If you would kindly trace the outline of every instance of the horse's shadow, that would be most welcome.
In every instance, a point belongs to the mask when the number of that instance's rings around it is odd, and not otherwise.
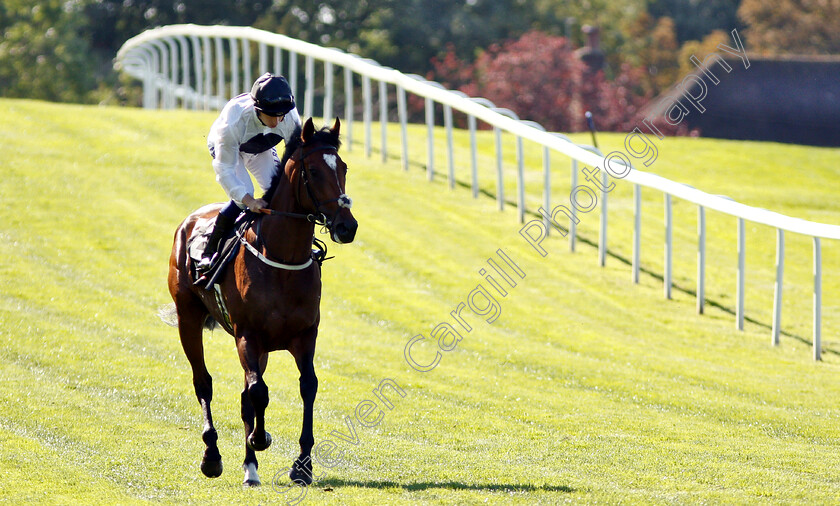
[[[474,490],[496,492],[557,492],[572,493],[576,490],[566,485],[544,485],[538,486],[522,484],[468,484],[457,482],[424,482],[400,483],[391,481],[369,480],[362,481],[356,480],[348,480],[336,478],[320,480],[313,486],[323,489],[331,489],[341,487],[355,487],[376,489],[397,488],[407,491],[415,491],[439,488],[454,490]]]

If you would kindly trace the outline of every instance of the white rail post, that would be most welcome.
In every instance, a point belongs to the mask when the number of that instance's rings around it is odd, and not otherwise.
[[[363,118],[365,137],[364,141],[365,155],[368,159],[371,155],[372,149],[371,133],[372,111],[372,98],[371,81],[369,76],[363,74],[362,78],[363,100]]]
[[[250,46],[250,41],[245,38],[241,39],[242,49],[243,86],[242,87],[243,92],[249,91],[255,79],[253,78],[252,71],[252,64]]]
[[[815,361],[821,360],[821,246],[819,237],[813,237],[813,269],[814,279],[813,302],[813,356]]]
[[[282,48],[276,45],[273,49],[273,72],[277,75],[283,75],[282,54]]]
[[[609,185],[608,176],[607,172],[605,171],[600,171],[602,179],[601,204],[601,211],[599,223],[599,264],[601,267],[605,267],[607,252],[607,236],[608,214],[608,194],[607,189]]]
[[[157,72],[157,59],[156,52],[148,48],[144,48],[144,53],[148,56],[143,59],[145,70],[143,79],[143,108],[148,109],[157,108],[157,100],[155,86],[155,80]]]
[[[224,54],[223,39],[217,36],[214,39],[216,62],[216,96],[217,102],[223,103],[223,101],[227,99],[227,94],[225,76]]]
[[[401,161],[403,170],[407,171],[409,167],[409,159],[407,135],[407,113],[406,94],[405,89],[401,86],[397,86],[397,94],[398,112],[400,124],[401,138]]]
[[[144,81],[144,106],[145,108],[147,102],[149,108],[158,108],[159,100],[157,88],[157,78],[160,71],[160,63],[159,54],[153,49],[149,49],[148,52],[151,56],[149,60],[149,67],[150,71],[148,76]],[[148,87],[148,92],[146,92],[146,87]]]
[[[516,142],[517,172],[517,212],[519,223],[524,223],[525,211],[525,189],[524,166],[524,154],[523,141],[521,136],[516,136]]]
[[[174,55],[173,57],[169,39],[161,39],[160,42],[163,49],[161,57],[162,66],[161,73],[161,89],[163,108],[168,109],[173,108],[173,92],[171,84],[174,72],[173,69]]]
[[[736,327],[739,331],[744,329],[744,305],[745,273],[745,227],[743,218],[738,218],[738,238],[737,242],[738,264],[737,276],[736,297]]]
[[[468,124],[470,140],[471,164],[471,186],[473,198],[478,198],[479,189],[478,184],[477,155],[477,147],[476,134],[477,124],[475,116],[469,114],[468,119]]]
[[[427,180],[432,181],[434,177],[434,101],[429,97],[425,97],[425,115],[427,130]]]
[[[697,264],[697,292],[696,309],[698,314],[704,314],[705,294],[705,268],[706,246],[705,208],[702,206],[698,206],[698,241]]]
[[[774,304],[773,315],[772,338],[772,344],[777,347],[780,343],[781,321],[783,280],[784,262],[784,231],[781,229],[777,229],[776,267],[776,278],[774,290]]]
[[[664,295],[666,299],[671,299],[672,285],[672,230],[673,226],[672,219],[672,214],[671,195],[667,193],[664,194],[665,206],[665,236],[664,275]]]
[[[178,47],[181,67],[180,82],[176,84],[177,88],[180,88],[181,96],[181,108],[186,109],[190,107],[191,97],[189,96],[190,82],[190,67],[188,53],[189,48],[186,39],[183,35],[176,35],[174,39]]]
[[[577,209],[574,205],[570,205],[572,218],[570,218],[569,233],[569,242],[570,252],[574,252],[576,248],[576,228],[578,219],[577,218]],[[578,185],[577,182],[578,174],[578,163],[577,159],[572,158],[571,167],[571,191],[573,192]]]
[[[543,175],[544,179],[543,204],[546,213],[551,213],[552,208],[551,205],[551,184],[550,161],[550,148],[543,146]],[[552,227],[549,221],[549,217],[544,215],[543,217],[544,225],[546,229],[546,234],[549,235],[549,231]]]
[[[504,193],[503,176],[502,142],[501,129],[494,126],[496,152],[497,184],[497,206],[499,211],[503,211],[505,203]]]
[[[444,119],[447,141],[448,180],[448,185],[450,189],[454,189],[455,185],[455,173],[454,154],[453,131],[453,120],[452,107],[445,103],[443,107],[444,113]]]
[[[169,73],[165,87],[167,94],[167,108],[170,109],[177,107],[177,98],[175,93],[178,71],[178,52],[175,42],[171,37],[168,37],[163,40],[167,48],[167,52],[169,56],[169,65],[168,67]]]
[[[641,227],[641,189],[640,185],[636,184],[634,186],[634,221],[633,244],[632,273],[632,283],[639,284],[640,264]]]
[[[212,56],[212,46],[210,36],[201,36],[202,46],[204,80],[205,84],[203,94],[203,108],[205,111],[209,110],[212,96],[213,96],[213,79]]]
[[[201,51],[199,41],[196,36],[189,36],[189,46],[191,49],[193,66],[192,71],[195,76],[195,87],[191,96],[191,109],[195,110],[199,109],[199,101],[203,91],[203,79],[201,66],[202,62],[201,55]],[[186,58],[187,63],[190,58]],[[191,86],[189,82],[186,85]]]
[[[258,44],[258,74],[262,76],[265,72],[269,72],[268,63],[268,47],[265,42],[260,41]]]
[[[353,117],[354,113],[353,72],[349,67],[344,67],[344,84],[345,106],[346,135],[348,151],[352,151],[353,139]]]
[[[332,62],[326,61],[324,63],[324,80],[325,94],[323,104],[323,108],[324,122],[327,124],[331,124],[334,117],[333,113],[334,89],[334,75]]]
[[[228,39],[230,54],[231,86],[231,96],[235,96],[241,93],[241,88],[239,83],[240,79],[239,52],[237,39],[233,38]]]
[[[297,80],[298,68],[298,56],[296,51],[290,49],[289,54],[289,73],[287,76],[287,80],[294,96],[298,96]]]
[[[158,90],[159,88],[158,84],[159,78],[162,72],[162,60],[159,46],[155,42],[157,41],[152,41],[150,44],[151,59],[153,71],[153,75],[150,79],[150,83],[152,84],[149,99],[154,108],[160,107],[162,103],[162,98]]]
[[[169,55],[169,49],[167,45],[160,41],[155,41],[159,43],[160,55],[160,72],[158,81],[160,90],[160,103],[162,108],[167,109],[171,108],[171,89],[167,84],[169,77],[170,60]]]
[[[305,76],[306,88],[304,100],[305,100],[305,111],[306,115],[311,117],[315,115],[314,106],[315,73],[314,66],[314,59],[311,55],[307,55],[305,59]]]
[[[383,80],[379,80],[379,111],[381,135],[381,158],[383,163],[386,163],[388,154],[387,145],[388,108],[388,102],[387,83]]]

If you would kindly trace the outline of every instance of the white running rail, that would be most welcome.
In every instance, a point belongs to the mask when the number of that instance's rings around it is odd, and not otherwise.
[[[417,75],[407,75],[356,55],[248,27],[172,25],[146,31],[126,41],[117,54],[114,66],[143,82],[143,107],[220,109],[231,96],[247,91],[255,77],[251,70],[270,71],[287,76],[294,93],[298,96],[298,56],[304,57],[304,87],[301,115],[313,115],[315,95],[315,61],[323,63],[323,118],[333,118],[335,66],[343,68],[346,134],[348,149],[352,149],[355,74],[361,77],[366,156],[371,156],[372,80],[378,83],[382,159],[387,157],[385,129],[388,117],[388,85],[395,87],[397,112],[401,125],[401,167],[408,169],[407,114],[407,92],[425,99],[427,134],[427,173],[430,180],[435,176],[433,131],[436,103],[442,106],[447,139],[448,181],[450,188],[455,185],[452,131],[452,110],[466,114],[471,141],[471,184],[473,196],[478,196],[476,143],[475,136],[477,119],[493,127],[496,139],[497,199],[499,210],[505,206],[501,136],[503,132],[514,135],[517,141],[517,210],[520,223],[525,221],[525,206],[523,138],[543,146],[544,185],[542,214],[546,233],[551,229],[546,210],[552,210],[550,187],[550,154],[555,151],[572,159],[572,189],[577,188],[577,163],[604,169],[605,157],[594,147],[575,144],[564,135],[547,132],[540,124],[521,120],[511,111],[499,108],[486,99],[469,97],[460,92],[448,90]],[[698,205],[697,313],[703,313],[705,297],[705,210],[710,209],[738,218],[736,327],[744,328],[745,220],[777,229],[776,270],[771,344],[779,345],[785,245],[784,232],[790,232],[813,237],[813,358],[819,361],[821,356],[821,239],[840,239],[840,226],[812,222],[741,204],[726,197],[713,195],[625,165],[613,159],[609,164],[625,168],[628,173],[623,179],[634,184],[634,232],[632,270],[634,283],[640,278],[641,187],[662,191],[665,198],[665,234],[664,295],[670,299],[672,283],[672,243],[671,198],[676,197]],[[599,241],[599,264],[605,265],[607,249],[607,192],[602,190]],[[570,249],[575,250],[575,209],[572,205],[568,237]],[[257,64],[252,61],[251,45],[257,48]],[[288,62],[288,72],[283,72],[283,51]],[[607,173],[602,169],[603,187],[607,182]]]

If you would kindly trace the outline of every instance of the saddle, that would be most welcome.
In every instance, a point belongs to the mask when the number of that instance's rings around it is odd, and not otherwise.
[[[255,220],[257,215],[244,211],[237,218],[233,226],[226,236],[221,238],[213,263],[206,270],[198,271],[197,266],[201,261],[203,254],[216,221],[216,217],[198,220],[187,242],[187,249],[190,260],[189,265],[190,274],[194,284],[207,289],[211,289],[224,270],[230,259],[234,258],[240,247],[240,238]]]
[[[238,216],[230,232],[220,240],[216,255],[210,267],[199,272],[196,267],[201,261],[206,246],[216,221],[216,217],[206,219],[202,218],[198,220],[187,242],[187,247],[189,259],[189,272],[194,285],[210,290],[222,274],[230,260],[236,256],[242,243],[241,239],[247,230],[260,215],[245,210]],[[320,264],[334,257],[327,257],[327,247],[325,243],[317,238],[313,237],[312,260]],[[256,226],[257,235],[259,235],[259,221]]]

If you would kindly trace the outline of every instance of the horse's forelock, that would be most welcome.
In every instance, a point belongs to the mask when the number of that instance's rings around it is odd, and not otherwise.
[[[322,142],[326,143],[338,149],[340,148],[341,142],[339,136],[332,131],[328,126],[324,126],[319,130],[314,133],[312,137],[303,145],[306,146]]]

